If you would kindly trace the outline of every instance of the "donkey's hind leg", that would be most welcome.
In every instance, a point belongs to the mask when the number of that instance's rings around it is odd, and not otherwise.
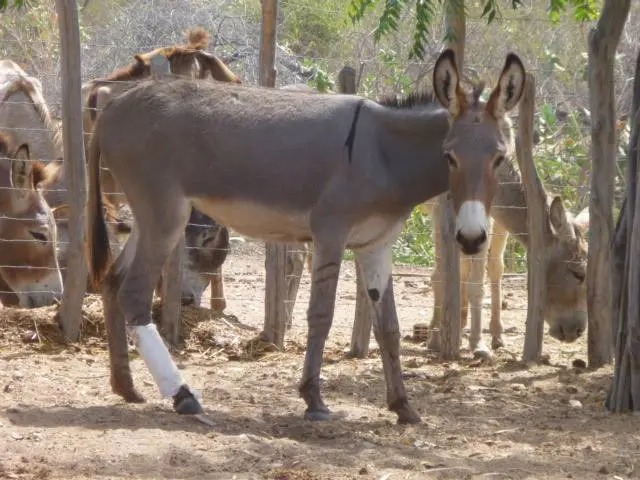
[[[133,383],[129,362],[126,326],[125,320],[117,300],[117,294],[125,271],[135,251],[137,230],[134,228],[126,243],[124,248],[110,268],[103,283],[102,290],[103,306],[110,362],[110,378],[112,391],[124,398],[126,402],[140,403],[145,401],[144,397],[138,392]]]
[[[356,258],[360,266],[363,279],[372,305],[374,333],[376,340],[379,345],[382,359],[386,383],[388,408],[398,414],[398,423],[403,424],[420,423],[420,418],[410,405],[408,401],[402,378],[400,358],[400,332],[393,291],[393,284],[391,275],[392,267],[392,258],[391,243],[387,243],[372,250],[364,249],[356,252]]]
[[[156,326],[152,321],[151,312],[153,292],[162,270],[171,253],[176,247],[189,217],[190,205],[187,199],[176,199],[167,194],[167,201],[161,201],[145,211],[151,212],[160,211],[162,215],[136,215],[138,232],[136,238],[135,253],[120,286],[117,298],[126,321],[132,332],[138,350],[164,397],[173,396],[175,410],[179,413],[201,413],[202,408],[182,377],[159,333]],[[137,206],[132,203],[132,209],[135,213],[144,209],[148,205]]]

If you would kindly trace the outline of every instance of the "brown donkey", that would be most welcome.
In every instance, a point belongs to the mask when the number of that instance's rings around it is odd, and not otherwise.
[[[3,296],[15,293],[19,306],[27,308],[51,305],[60,298],[63,288],[62,279],[56,252],[56,226],[53,214],[44,198],[41,189],[46,188],[57,179],[59,166],[54,163],[47,166],[30,160],[28,146],[23,144],[16,148],[8,136],[0,132],[0,289]]]
[[[85,134],[85,147],[88,155],[89,137],[100,112],[112,97],[131,87],[138,81],[151,76],[151,59],[158,55],[164,55],[168,60],[172,74],[194,78],[206,78],[208,74],[216,81],[236,83],[242,83],[240,79],[215,55],[206,51],[209,41],[209,34],[199,26],[184,33],[188,43],[182,46],[162,47],[143,54],[135,55],[133,63],[123,68],[117,69],[103,79],[95,79],[87,82],[82,86],[84,100],[83,127]],[[126,203],[126,199],[107,169],[103,174],[102,182],[109,200],[115,205]]]
[[[193,413],[203,410],[182,377],[150,318],[153,288],[186,223],[192,205],[240,233],[270,241],[313,242],[314,251],[307,348],[299,392],[307,404],[306,417],[317,421],[331,417],[321,395],[319,381],[324,346],[332,323],[340,267],[345,247],[355,250],[371,301],[375,336],[379,344],[386,381],[388,408],[397,413],[399,423],[416,423],[421,419],[408,402],[401,374],[399,343],[400,335],[393,294],[391,247],[413,207],[451,188],[457,217],[457,239],[464,252],[477,253],[486,243],[488,218],[499,164],[513,153],[513,137],[507,114],[520,100],[526,74],[519,57],[510,53],[498,82],[486,105],[479,100],[479,88],[467,96],[460,84],[453,50],[444,51],[434,67],[434,92],[443,109],[428,94],[399,99],[389,107],[352,95],[302,95],[298,93],[176,78],[144,81],[111,101],[97,122],[90,148],[89,163],[88,242],[91,274],[96,282],[103,281],[103,300],[108,327],[112,389],[129,401],[144,401],[133,385],[128,358],[125,325],[129,325],[140,353],[163,395],[173,397],[176,412]],[[121,253],[111,266],[102,208],[99,173],[100,158],[111,169],[128,198],[138,224]]]
[[[187,43],[181,46],[162,47],[134,57],[134,62],[126,67],[116,70],[104,79],[98,79],[87,82],[83,85],[84,110],[83,115],[83,124],[87,157],[93,126],[103,108],[112,97],[133,86],[137,81],[151,76],[151,59],[158,55],[163,55],[168,59],[171,72],[176,75],[203,79],[209,77],[216,81],[242,84],[241,80],[215,55],[206,51],[209,45],[209,34],[200,26],[185,32]],[[228,232],[226,228],[194,209],[185,232],[187,252],[184,257],[187,264],[183,270],[182,287],[182,304],[200,304],[204,292],[210,282],[211,288],[210,308],[217,311],[223,311],[226,307],[222,277],[221,266],[229,250]],[[103,169],[101,177],[102,186],[106,196],[114,205],[121,206],[127,202],[126,197],[108,169]],[[161,292],[161,282],[156,291]]]

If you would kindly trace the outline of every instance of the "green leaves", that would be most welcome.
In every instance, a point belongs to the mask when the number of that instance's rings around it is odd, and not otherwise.
[[[416,0],[416,21],[413,44],[409,56],[410,59],[423,59],[425,52],[424,45],[426,44],[429,31],[429,27],[433,24],[435,16],[435,4],[426,0]]]
[[[601,2],[596,0],[550,0],[550,4],[548,9],[550,21],[556,25],[559,21],[562,13],[566,12],[568,7],[573,7],[574,11],[574,20],[581,22],[596,20],[599,15],[599,9]]]
[[[21,8],[27,6],[28,6],[28,0],[13,0],[13,2],[10,0],[0,0],[0,10],[4,10],[11,7],[16,8]]]
[[[398,30],[398,25],[404,12],[415,2],[415,29],[412,46],[409,55],[410,59],[423,59],[425,52],[425,47],[430,30],[436,19],[436,11],[441,7],[452,10],[458,9],[462,14],[466,14],[464,0],[351,0],[349,7],[349,16],[354,24],[363,19],[367,12],[374,10],[378,5],[383,5],[378,26],[374,33],[374,40],[377,44],[383,36]],[[579,22],[591,21],[598,18],[601,0],[549,0],[548,16],[552,23],[557,23],[568,8],[572,6],[574,19]],[[483,0],[481,18],[486,18],[488,24],[500,17],[500,6],[504,0]],[[507,0],[506,4],[515,10],[523,6],[523,0]],[[451,32],[446,32],[444,40],[450,40]]]

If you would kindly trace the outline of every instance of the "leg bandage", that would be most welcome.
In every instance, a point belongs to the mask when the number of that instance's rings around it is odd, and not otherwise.
[[[131,327],[135,344],[139,353],[153,377],[163,397],[168,397],[176,395],[181,386],[185,384],[184,380],[162,339],[154,322],[146,325]]]

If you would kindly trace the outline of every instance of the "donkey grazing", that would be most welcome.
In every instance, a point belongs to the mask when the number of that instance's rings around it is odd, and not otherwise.
[[[319,382],[323,349],[332,323],[339,272],[344,248],[353,249],[360,263],[374,314],[374,332],[380,347],[387,388],[387,406],[397,414],[399,423],[415,423],[421,420],[408,402],[401,374],[399,355],[399,326],[393,297],[391,247],[413,207],[451,188],[457,219],[457,240],[462,250],[471,255],[483,248],[487,240],[488,214],[497,182],[495,171],[504,158],[513,154],[513,139],[507,112],[517,105],[524,85],[525,70],[518,56],[510,54],[487,104],[481,102],[479,89],[468,95],[462,90],[452,49],[444,51],[436,62],[433,75],[435,95],[443,109],[428,94],[399,99],[390,107],[352,95],[302,95],[298,93],[176,78],[143,82],[110,101],[96,124],[89,154],[88,242],[91,273],[95,282],[103,281],[103,299],[108,330],[113,390],[129,401],[144,401],[133,385],[128,359],[125,324],[130,326],[140,354],[164,396],[172,396],[177,413],[195,413],[203,410],[184,381],[150,318],[153,288],[186,223],[192,205],[244,235],[280,242],[313,242],[314,251],[307,348],[299,392],[307,404],[306,417],[313,420],[329,419],[330,413],[321,396]],[[100,159],[111,169],[128,198],[138,223],[120,255],[109,269],[110,257],[102,207],[99,174]]]
[[[491,213],[495,220],[487,259],[487,250],[461,260],[461,321],[465,326],[467,318],[467,300],[471,310],[470,349],[476,353],[488,353],[488,349],[481,340],[482,302],[484,295],[484,272],[487,265],[491,288],[491,322],[492,350],[505,346],[502,336],[503,329],[500,317],[502,300],[501,291],[501,280],[503,273],[503,256],[509,232],[527,248],[528,242],[527,208],[524,187],[519,172],[511,163],[498,170],[499,183]],[[587,325],[586,282],[587,243],[584,239],[584,230],[588,225],[588,210],[583,211],[575,218],[565,209],[561,197],[547,195],[547,224],[544,231],[547,262],[546,285],[548,301],[544,319],[549,325],[549,334],[558,340],[572,342],[581,336]],[[437,258],[432,278],[434,294],[434,308],[431,326],[434,330],[428,346],[437,351],[441,345],[438,329],[441,325],[443,298],[442,267]],[[434,225],[438,225],[439,209],[437,204],[430,202],[423,205],[421,209],[432,212]],[[440,233],[438,228],[434,228],[436,251],[440,251]]]
[[[43,196],[41,189],[46,188],[57,177],[57,164],[45,166],[41,163],[31,161],[27,144],[22,144],[16,148],[9,136],[0,133],[0,286],[1,296],[15,291],[19,306],[26,308],[52,305],[60,296],[63,288],[61,275],[56,252],[56,227],[53,214]]]

